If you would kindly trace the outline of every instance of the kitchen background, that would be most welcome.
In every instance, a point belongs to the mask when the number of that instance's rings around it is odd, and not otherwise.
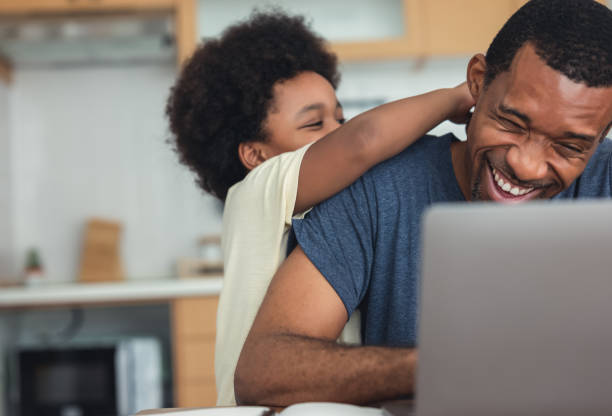
[[[176,75],[176,68],[172,58],[153,64],[131,63],[68,65],[48,55],[32,64],[17,65],[10,85],[0,85],[1,200],[0,205],[0,277],[15,277],[22,271],[26,253],[30,247],[38,248],[45,265],[46,279],[55,282],[73,281],[77,272],[84,219],[93,216],[117,219],[123,223],[122,257],[126,274],[131,279],[157,278],[171,276],[177,257],[196,254],[198,236],[219,233],[221,206],[195,187],[192,175],[180,165],[166,140],[169,136],[164,113],[165,100]],[[341,67],[342,77],[338,95],[352,115],[372,105],[437,88],[455,85],[464,79],[467,57],[344,63]],[[312,1],[308,2],[288,1],[278,2],[287,10],[309,16],[314,28],[329,39],[377,39],[402,34],[402,0],[377,1],[361,0],[347,2]],[[198,38],[216,36],[229,23],[249,14],[252,7],[267,3],[250,0],[217,1],[201,0],[198,15]]]
[[[74,40],[75,27],[63,28],[68,37],[37,46],[27,41],[41,36],[35,27],[24,31],[25,40],[15,40],[15,31],[0,31],[0,55],[14,56],[10,82],[0,82],[0,285],[22,279],[27,250],[35,247],[43,261],[45,283],[33,289],[44,293],[53,284],[75,282],[78,276],[86,221],[93,216],[116,220],[122,224],[120,255],[126,280],[133,282],[175,278],[177,258],[200,256],[198,241],[202,236],[220,233],[222,205],[196,187],[193,176],[178,161],[167,141],[169,135],[164,112],[165,100],[177,73],[171,23],[154,17],[146,35],[135,34],[132,43],[114,39],[95,40],[93,49]],[[404,24],[405,8],[431,7],[422,42],[429,36],[462,37],[455,32],[447,33],[449,21],[460,34],[486,24],[498,27],[522,0],[313,0],[307,1],[197,0],[197,40],[216,36],[229,24],[248,16],[253,8],[276,4],[290,12],[304,14],[317,32],[334,42],[374,42],[401,38],[412,29]],[[464,80],[467,63],[472,53],[485,50],[472,45],[488,45],[490,34],[470,41],[468,47],[445,51],[433,48],[382,57],[366,53],[341,62],[342,81],[337,94],[349,117],[381,103],[437,88],[454,86]],[[87,311],[80,336],[141,333],[161,338],[167,368],[174,338],[171,326],[178,310],[163,304],[140,307],[108,305]],[[0,354],[22,343],[38,343],[50,333],[59,332],[70,318],[70,309],[19,308],[0,309]],[[10,382],[7,366],[0,365],[0,395],[0,415],[10,414],[6,391]],[[463,127],[445,123],[434,130],[435,134],[451,131],[464,138]],[[164,405],[196,403],[175,398],[168,392]],[[14,20],[0,15],[0,28],[10,27]],[[118,22],[117,31],[127,30]],[[0,286],[0,306],[4,289]]]

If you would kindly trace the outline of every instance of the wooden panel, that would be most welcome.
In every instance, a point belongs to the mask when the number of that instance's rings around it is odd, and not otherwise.
[[[195,341],[177,340],[174,346],[174,362],[175,370],[174,374],[175,380],[194,382],[214,382],[214,337],[207,340]]]
[[[197,5],[196,0],[176,0],[175,19],[175,31],[177,50],[177,63],[179,67],[192,55],[195,50],[197,42]]]
[[[196,298],[178,299],[173,302],[173,355],[175,406],[184,407],[191,407],[214,406],[216,402],[216,394],[214,376],[214,353],[216,312],[218,303],[218,297],[200,297]]]
[[[363,60],[390,59],[394,58],[409,57],[414,55],[419,51],[404,39],[394,39],[382,40],[374,42],[350,42],[334,43],[330,44],[332,52],[336,53],[340,61]]]
[[[397,38],[384,39],[368,42],[369,41],[353,42],[335,42],[330,44],[330,48],[338,57],[340,61],[363,60],[391,59],[412,57],[419,55],[423,44],[422,37],[422,25],[421,12],[423,0],[403,0],[403,9],[404,31],[403,35]]]
[[[123,280],[123,274],[120,257],[120,238],[122,227],[120,222],[98,219],[91,219],[87,222],[81,260],[79,278],[79,282],[94,282],[117,281]]]
[[[214,336],[216,327],[216,314],[218,302],[218,297],[197,297],[195,298],[178,299],[173,302],[173,318],[173,331],[176,337],[204,335],[210,335]]]
[[[216,389],[214,383],[180,383],[175,391],[175,407],[211,407],[216,405]]]
[[[134,11],[163,10],[170,11],[174,9],[175,1],[181,0],[2,0],[0,3],[0,14],[29,14],[52,13],[60,13],[84,11]]]
[[[424,35],[425,31],[424,26],[424,22],[422,17],[424,12],[423,0],[403,0],[404,25],[405,31],[404,35],[405,39],[413,50],[417,50],[419,55],[424,46]]]
[[[8,84],[12,81],[12,67],[9,62],[0,57],[0,81],[4,82]]]
[[[498,31],[517,8],[515,0],[428,0],[423,4],[424,8],[423,18],[425,23],[425,45],[428,55],[465,54],[470,54],[480,52],[484,53]]]

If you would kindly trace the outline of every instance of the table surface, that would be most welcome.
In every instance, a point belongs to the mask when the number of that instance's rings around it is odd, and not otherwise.
[[[378,407],[382,409],[385,416],[414,416],[414,399],[398,399],[396,400],[391,400],[373,405],[374,407]],[[155,409],[145,410],[138,413],[135,415],[151,415],[169,413],[180,411],[185,411],[209,409],[212,409],[208,407],[204,407],[200,408],[173,408]],[[269,407],[276,412],[280,412],[284,409],[281,407]]]

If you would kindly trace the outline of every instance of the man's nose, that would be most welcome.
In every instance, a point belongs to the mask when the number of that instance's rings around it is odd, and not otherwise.
[[[540,138],[528,137],[523,142],[511,147],[508,151],[506,156],[506,160],[514,172],[518,179],[525,182],[544,179],[548,173],[549,165],[547,157],[547,149],[546,140]]]

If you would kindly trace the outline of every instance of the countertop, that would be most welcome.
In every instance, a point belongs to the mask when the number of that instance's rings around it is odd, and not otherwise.
[[[20,286],[0,288],[0,309],[19,308],[29,308],[41,306],[83,305],[101,303],[141,302],[201,296],[214,296],[220,293],[223,280],[221,275],[202,278],[177,278],[146,280],[135,279],[109,283],[47,283],[34,286]]]

